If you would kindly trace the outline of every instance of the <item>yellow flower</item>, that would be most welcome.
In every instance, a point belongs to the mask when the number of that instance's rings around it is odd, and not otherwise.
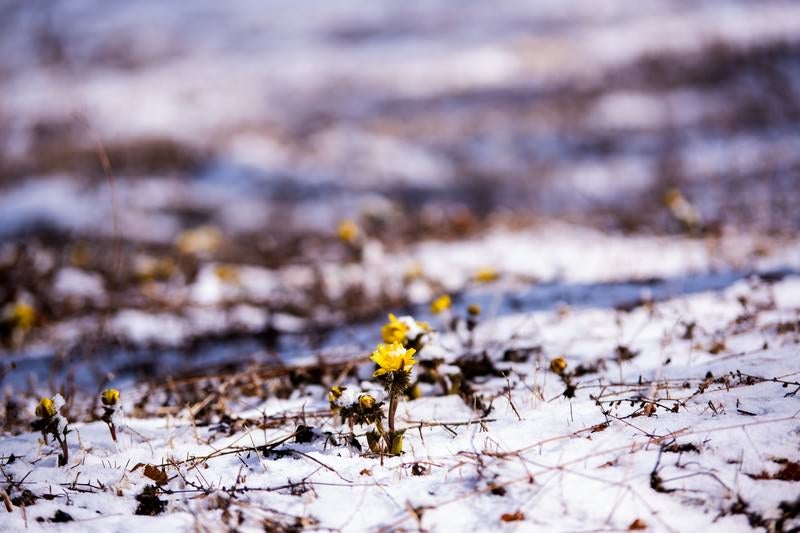
[[[176,239],[176,245],[180,252],[187,255],[197,255],[210,254],[216,251],[221,245],[223,240],[223,236],[220,230],[212,226],[202,226],[184,231],[179,234]]]
[[[473,280],[479,283],[489,283],[495,281],[500,277],[497,271],[490,267],[480,267],[475,274]]]
[[[327,398],[330,404],[334,404],[342,395],[343,391],[347,389],[345,387],[333,386],[328,394]]]
[[[229,265],[224,265],[220,264],[215,266],[214,271],[217,278],[221,281],[225,283],[232,284],[240,284],[240,275],[238,270],[236,267]]]
[[[37,417],[44,418],[50,418],[56,414],[56,409],[54,403],[51,399],[46,397],[42,397],[39,403],[36,408],[35,413]]]
[[[103,391],[101,395],[101,399],[103,404],[109,406],[115,405],[119,402],[120,396],[119,390],[112,388],[110,388]]]
[[[14,306],[11,312],[11,319],[14,324],[22,330],[25,331],[30,330],[33,326],[36,320],[36,312],[33,307],[23,302],[17,302]]]
[[[406,339],[409,329],[408,325],[398,320],[394,314],[388,314],[389,322],[381,327],[381,334],[382,338],[385,343],[404,343]]]
[[[375,398],[368,394],[363,394],[358,397],[359,404],[362,410],[368,410],[373,408],[375,404]]]
[[[438,314],[450,308],[452,304],[451,296],[445,294],[437,298],[431,303],[430,307],[432,314]]]
[[[173,258],[169,257],[156,258],[148,255],[139,255],[134,257],[133,262],[133,269],[139,281],[144,282],[154,280],[167,280],[175,273],[177,266]]]
[[[359,227],[351,220],[347,219],[340,222],[337,229],[337,234],[340,239],[345,242],[350,243],[354,243],[357,239],[360,232]]]
[[[562,357],[557,357],[551,361],[550,366],[551,371],[557,374],[561,375],[567,368],[567,364],[566,360]]]
[[[380,344],[370,357],[379,367],[372,375],[376,377],[387,373],[400,371],[408,373],[416,362],[413,357],[416,350],[412,348],[408,349],[404,348],[400,343],[395,342],[390,345],[384,344]]]
[[[678,188],[672,188],[665,193],[664,198],[664,202],[674,217],[689,229],[695,229],[700,225],[701,221],[700,213],[697,209],[683,194]]]
[[[675,188],[670,188],[664,195],[664,202],[666,206],[672,209],[676,207],[684,201],[685,201],[685,198],[679,189]]]

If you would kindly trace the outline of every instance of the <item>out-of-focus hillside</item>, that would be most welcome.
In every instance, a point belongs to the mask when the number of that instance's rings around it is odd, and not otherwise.
[[[478,218],[500,211],[562,217],[625,230],[678,230],[661,206],[665,191],[675,185],[693,200],[709,225],[731,224],[791,232],[798,227],[800,80],[800,9],[795,2],[712,1],[703,3],[666,1],[622,2],[437,2],[300,2],[242,2],[233,7],[214,2],[110,4],[106,2],[6,2],[0,17],[0,145],[2,165],[0,232],[7,235],[42,226],[59,232],[109,236],[113,212],[96,144],[102,142],[116,178],[125,240],[169,243],[181,229],[202,223],[218,224],[229,237],[268,248],[270,239],[328,231],[337,219],[367,205],[380,210],[386,201],[418,215],[409,230],[415,237],[432,225],[442,234],[458,228],[463,205]],[[418,218],[430,222],[424,229],[415,226]]]

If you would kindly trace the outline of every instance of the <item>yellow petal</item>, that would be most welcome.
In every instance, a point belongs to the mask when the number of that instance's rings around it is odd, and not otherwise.
[[[40,399],[40,401],[36,408],[35,413],[37,417],[44,418],[48,418],[54,416],[56,413],[56,409],[53,401],[50,398],[44,397]]]

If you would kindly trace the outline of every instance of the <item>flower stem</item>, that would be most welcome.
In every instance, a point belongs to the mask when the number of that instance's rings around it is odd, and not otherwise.
[[[388,416],[389,434],[393,435],[395,431],[395,416],[398,405],[397,399],[397,395],[391,393],[390,399]]]
[[[62,453],[59,457],[59,461],[58,462],[59,466],[65,466],[68,462],[69,458],[68,453],[68,447],[65,435],[63,438],[57,434],[53,434],[61,446]]]

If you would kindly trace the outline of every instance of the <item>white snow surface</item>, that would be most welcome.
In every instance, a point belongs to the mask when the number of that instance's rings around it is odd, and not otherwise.
[[[652,531],[748,531],[751,527],[745,514],[730,513],[740,500],[767,522],[779,518],[779,504],[800,498],[800,483],[776,478],[786,460],[797,461],[800,442],[800,398],[795,394],[800,373],[800,276],[792,273],[772,284],[753,276],[720,289],[681,294],[624,313],[599,304],[493,315],[486,309],[472,341],[476,352],[485,351],[505,377],[476,377],[474,386],[493,408],[486,416],[468,407],[458,395],[442,396],[432,384],[424,386],[422,398],[400,402],[397,427],[406,428],[404,455],[380,459],[321,438],[303,444],[290,440],[275,447],[277,454],[260,454],[251,449],[290,436],[296,426],[257,430],[259,417],[327,410],[326,389],[317,385],[300,386],[288,399],[252,398],[232,402],[231,412],[251,422],[231,436],[193,425],[187,409],[164,418],[130,419],[118,445],[112,443],[103,422],[72,424],[69,467],[59,469],[54,447],[42,445],[34,432],[0,438],[0,462],[7,480],[24,481],[17,489],[5,484],[15,498],[22,487],[41,497],[34,505],[0,514],[0,530],[38,529],[60,509],[75,520],[57,527],[71,532],[91,527],[114,531],[138,531],[145,527],[175,530],[261,530],[267,522],[346,531],[382,530],[479,531],[490,529],[529,531],[625,530],[638,519]],[[593,262],[574,255],[561,266],[565,276],[598,283],[620,274],[673,275],[682,270],[669,247],[657,239],[640,249],[664,250],[664,262],[613,260],[614,243],[597,238],[609,261]],[[156,517],[135,516],[136,496],[150,483],[137,463],[158,465],[206,456],[165,469],[169,479],[159,497],[166,502],[166,512]],[[564,355],[571,370],[604,359],[605,368],[574,378],[576,397],[564,398],[565,384],[548,369],[550,358]],[[183,327],[164,317],[129,316],[124,319],[134,336],[177,335]],[[427,349],[436,354],[464,354],[466,342],[440,324]],[[334,416],[309,416],[307,423],[324,432],[347,432]],[[144,390],[133,384],[121,391],[126,414]],[[441,246],[432,264],[459,252],[459,245]],[[511,348],[531,353],[527,361],[503,361]],[[453,311],[463,314],[465,304],[483,293],[469,289]],[[619,363],[615,358],[618,345],[637,355]],[[659,402],[651,417],[642,412],[641,401]],[[345,381],[353,392],[379,385]],[[698,252],[697,267],[708,267],[712,259]],[[354,428],[364,450],[367,427]],[[255,319],[251,309],[238,310],[244,321]],[[586,258],[602,257],[589,246],[583,246]],[[373,365],[365,361],[361,375],[368,379]],[[796,517],[785,524],[787,530],[800,524]],[[662,447],[694,446],[679,452]],[[686,338],[687,325],[694,323],[691,339]]]

